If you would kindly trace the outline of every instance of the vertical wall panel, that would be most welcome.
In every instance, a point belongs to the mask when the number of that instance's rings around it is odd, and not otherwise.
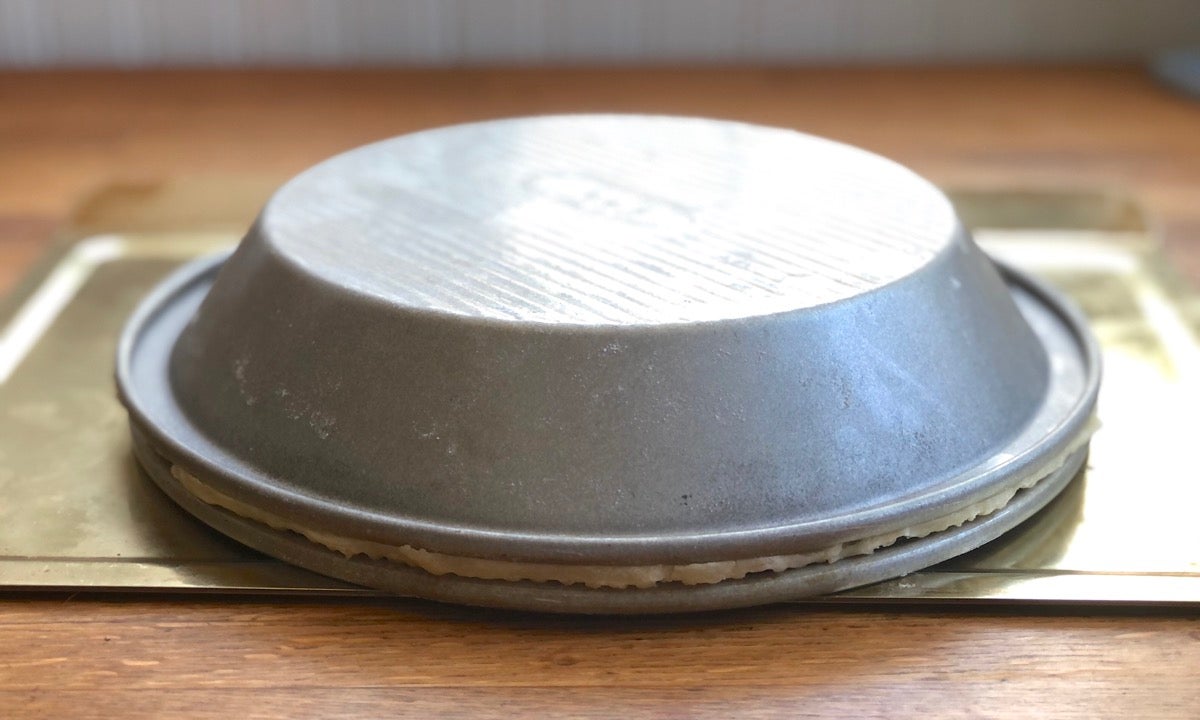
[[[1171,47],[1200,44],[1200,0],[0,0],[0,66],[113,65],[330,65],[383,64],[450,65],[498,63],[908,61],[1130,59]]]

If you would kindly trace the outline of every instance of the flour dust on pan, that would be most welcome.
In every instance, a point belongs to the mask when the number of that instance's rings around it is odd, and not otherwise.
[[[700,119],[636,116],[567,116],[484,122],[408,135],[348,152],[307,170],[276,192],[234,253],[189,264],[161,284],[130,318],[119,348],[117,385],[130,415],[137,458],[157,484],[183,507],[221,532],[284,560],[333,576],[403,594],[478,605],[570,612],[669,612],[743,606],[829,592],[907,573],[972,549],[1016,525],[1054,497],[1082,465],[1091,431],[1100,371],[1097,348],[1078,312],[1041,283],[992,262],[978,249],[939,190],[901,166],[859,149],[786,130]]]

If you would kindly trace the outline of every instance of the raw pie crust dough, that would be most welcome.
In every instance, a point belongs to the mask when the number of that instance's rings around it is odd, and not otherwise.
[[[590,588],[650,588],[663,583],[677,582],[687,585],[711,584],[744,578],[747,574],[784,571],[822,562],[830,563],[849,557],[869,554],[905,538],[916,539],[947,530],[995,512],[1007,505],[1019,490],[1030,488],[1059,469],[1074,452],[1088,441],[1100,424],[1093,416],[1083,433],[1065,451],[1019,485],[935,519],[857,540],[840,543],[818,551],[733,560],[671,565],[667,564],[626,566],[561,564],[506,561],[443,554],[407,545],[392,545],[345,537],[305,527],[274,514],[256,508],[213,489],[178,464],[171,464],[171,475],[190,493],[201,501],[278,530],[296,533],[315,543],[349,558],[362,554],[373,560],[386,560],[421,569],[434,575],[453,575],[484,580],[554,582],[566,585],[582,584]]]

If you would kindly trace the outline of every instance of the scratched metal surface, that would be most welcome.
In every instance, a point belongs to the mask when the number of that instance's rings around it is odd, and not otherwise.
[[[291,567],[248,550],[215,533],[172,504],[138,470],[130,454],[125,413],[114,398],[111,375],[114,341],[132,305],[164,274],[184,261],[233,243],[269,184],[242,183],[242,200],[229,200],[230,182],[111,191],[90,205],[76,228],[77,241],[63,244],[0,309],[0,587],[10,590],[93,590],[366,595],[370,592]],[[963,557],[903,578],[838,595],[838,601],[1200,603],[1200,533],[1192,519],[1200,489],[1192,480],[1189,440],[1200,395],[1200,300],[1172,277],[1156,242],[1133,207],[1124,199],[1082,194],[965,193],[956,195],[958,207],[988,251],[1054,283],[1082,304],[1104,348],[1106,376],[1099,407],[1104,426],[1094,439],[1088,469],[1054,502],[1015,531]]]
[[[943,196],[908,169],[866,151],[789,130],[705,119],[647,116],[595,115],[525,118],[467,124],[406,135],[353,150],[315,165],[282,187],[257,221],[274,250],[327,282],[407,307],[467,317],[558,325],[652,325],[712,321],[793,311],[846,299],[916,273],[955,240],[956,218]]]

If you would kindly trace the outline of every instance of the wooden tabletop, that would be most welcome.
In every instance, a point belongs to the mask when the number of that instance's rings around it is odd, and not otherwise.
[[[985,612],[967,609],[863,611],[829,607],[783,606],[682,618],[632,619],[559,618],[454,608],[419,602],[9,596],[0,597],[0,707],[5,716],[136,717],[517,717],[546,714],[587,717],[960,716],[1196,717],[1200,703],[1200,621],[1194,611],[1102,613],[1080,609]],[[1159,89],[1135,67],[958,69],[669,70],[64,73],[0,74],[0,292],[20,277],[82,196],[106,183],[201,175],[252,174],[283,178],[336,151],[410,130],[472,119],[544,112],[635,111],[707,115],[788,126],[854,143],[895,158],[939,182],[982,187],[1099,187],[1134,192],[1163,229],[1171,256],[1187,277],[1200,281],[1200,104]]]

